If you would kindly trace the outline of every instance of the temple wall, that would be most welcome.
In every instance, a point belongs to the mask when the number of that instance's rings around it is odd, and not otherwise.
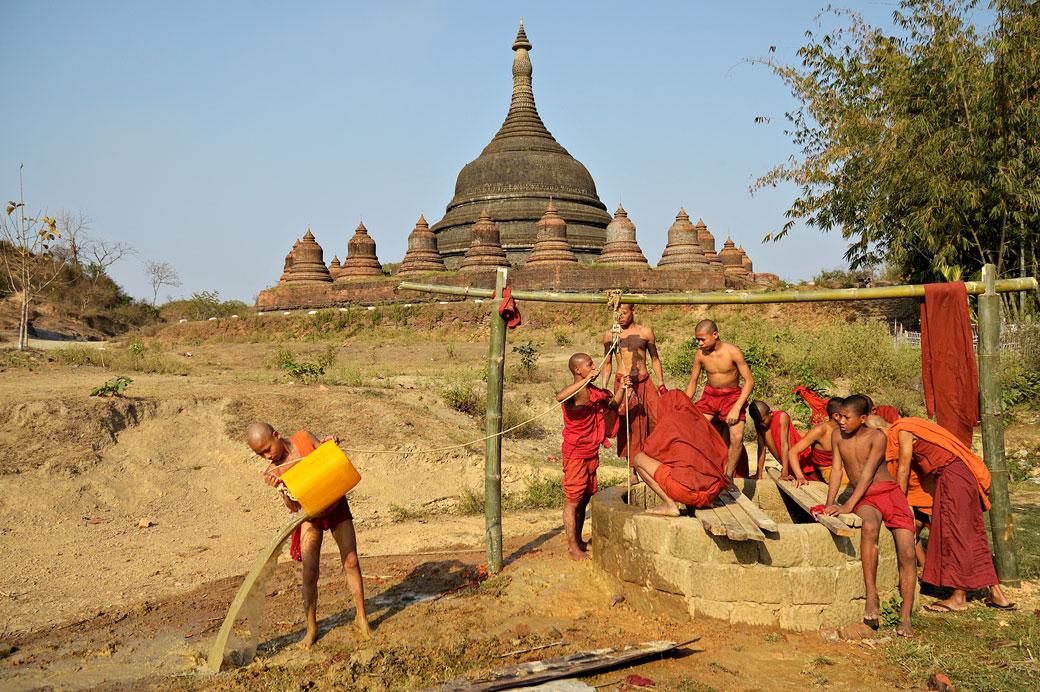
[[[642,506],[625,505],[623,485],[594,494],[591,504],[593,560],[637,610],[652,613],[664,612],[682,619],[710,618],[737,624],[772,626],[789,631],[802,631],[861,622],[865,595],[859,551],[859,528],[851,538],[836,537],[819,523],[794,523],[781,495],[772,481],[737,480],[747,496],[780,524],[778,533],[768,533],[765,542],[731,540],[726,537],[710,535],[695,517],[664,518],[644,514]],[[883,602],[898,592],[898,565],[892,532],[883,529],[879,541],[878,587]]]

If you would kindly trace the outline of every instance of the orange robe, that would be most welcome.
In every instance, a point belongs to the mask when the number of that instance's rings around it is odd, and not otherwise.
[[[899,452],[898,432],[907,430],[917,437],[948,451],[954,456],[962,460],[975,478],[984,510],[990,509],[989,492],[991,480],[990,473],[984,462],[957,438],[952,432],[933,422],[916,417],[900,418],[888,430],[885,457],[891,466],[893,459],[898,464]]]

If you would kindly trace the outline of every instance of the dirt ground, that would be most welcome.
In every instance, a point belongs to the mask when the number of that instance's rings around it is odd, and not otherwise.
[[[597,686],[637,673],[656,682],[658,690],[785,690],[794,688],[898,690],[924,687],[881,656],[878,641],[827,643],[816,633],[798,634],[647,616],[614,601],[610,585],[589,565],[566,560],[559,510],[508,511],[504,521],[507,561],[503,575],[483,581],[484,517],[450,512],[467,490],[483,487],[483,444],[432,455],[399,456],[374,450],[410,451],[455,445],[482,436],[481,421],[442,405],[443,381],[476,377],[487,346],[482,342],[406,339],[373,347],[348,346],[340,359],[356,382],[329,386],[290,384],[270,366],[271,344],[179,345],[167,357],[183,364],[188,375],[130,373],[134,381],[122,399],[89,398],[86,392],[113,374],[97,367],[61,365],[42,356],[29,366],[0,370],[0,540],[5,568],[0,573],[0,690],[418,689],[453,676],[523,660],[660,639],[690,643],[675,655],[584,679]],[[294,646],[303,631],[298,566],[284,555],[269,583],[257,661],[243,668],[207,678],[198,667],[244,575],[260,550],[289,515],[259,476],[264,464],[240,441],[240,431],[253,420],[267,420],[288,434],[305,425],[319,435],[337,433],[364,480],[351,494],[375,639],[360,642],[349,625],[354,613],[330,539],[324,545],[319,610],[324,635],[309,655]],[[504,444],[503,479],[506,492],[522,489],[527,478],[558,472],[560,417],[554,410],[528,435]],[[553,406],[551,396],[565,381],[565,360],[579,345],[545,348],[539,364],[542,379],[510,386],[534,414]],[[322,344],[302,344],[298,351],[321,352]],[[619,473],[618,465],[603,464],[601,474]],[[1028,588],[1015,597],[1036,600]]]

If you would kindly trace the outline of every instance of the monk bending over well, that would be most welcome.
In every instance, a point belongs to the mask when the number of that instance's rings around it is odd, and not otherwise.
[[[617,436],[619,457],[634,456],[641,451],[646,438],[653,431],[657,421],[657,407],[659,395],[664,389],[662,365],[657,351],[655,334],[652,328],[635,323],[635,305],[625,304],[619,308],[619,324],[622,329],[617,357],[621,360],[618,371],[613,377],[613,392],[621,391],[623,377],[628,376],[631,386],[628,401],[628,426],[622,425]],[[613,370],[613,355],[604,366],[604,386],[610,388]],[[603,337],[604,355],[609,354],[612,344],[613,334],[608,330]],[[646,364],[649,355],[657,386],[652,381]],[[631,481],[638,482],[637,478],[632,474]],[[625,418],[623,409],[620,418]]]
[[[767,449],[782,466],[781,479],[789,479],[793,468],[795,480],[794,488],[807,483],[807,479],[818,480],[811,458],[813,453],[808,449],[802,449],[796,457],[790,457],[789,453],[793,445],[800,443],[801,437],[794,427],[790,415],[782,411],[772,412],[767,404],[759,399],[752,402],[748,409],[756,429],[758,456],[755,478],[761,478],[764,470],[765,456]]]
[[[730,483],[724,472],[727,455],[727,446],[717,432],[707,421],[686,394],[678,390],[670,390],[661,396],[658,411],[658,426],[646,441],[642,452],[632,460],[636,470],[649,487],[663,499],[663,505],[646,510],[649,515],[679,516],[678,502],[693,508],[707,507]]]
[[[833,397],[827,401],[825,410],[829,418],[810,429],[803,438],[793,445],[789,453],[789,462],[791,469],[797,469],[796,458],[800,459],[805,450],[810,450],[810,460],[817,475],[825,482],[829,482],[832,468],[832,436],[839,428],[838,417],[841,406],[845,400],[838,397]],[[849,485],[848,477],[842,472],[842,485]],[[796,480],[792,483],[797,487],[804,484]]]
[[[984,602],[989,607],[1012,610],[1015,606],[1003,594],[993,565],[983,519],[983,511],[989,508],[990,472],[978,457],[949,431],[925,418],[901,418],[888,429],[886,456],[898,458],[897,479],[904,491],[908,490],[908,476],[913,468],[920,474],[934,475],[934,501],[925,563],[921,580],[939,587],[953,588],[950,598],[924,606],[930,612],[945,613],[967,610],[966,591],[988,588],[991,595]]]
[[[916,583],[916,563],[914,547],[914,520],[906,497],[884,463],[886,439],[884,433],[864,425],[870,410],[867,399],[859,395],[852,395],[844,400],[839,413],[839,430],[832,436],[833,466],[824,513],[832,516],[853,511],[862,518],[861,539],[861,557],[866,595],[864,623],[877,630],[879,619],[880,600],[876,584],[879,533],[882,522],[892,531],[897,548],[900,594],[902,598],[897,634],[906,637],[912,636],[911,613]],[[844,505],[833,504],[840,490],[840,472],[847,469],[849,479],[856,487]]]
[[[615,410],[620,406],[625,391],[631,391],[627,376],[614,395],[591,384],[600,374],[588,354],[576,353],[569,359],[569,368],[573,376],[573,383],[560,391],[557,396],[563,410],[564,423],[562,453],[564,475],[562,482],[565,498],[563,514],[563,524],[568,541],[570,557],[575,560],[588,560],[587,545],[581,538],[589,499],[598,489],[596,472],[599,465],[599,446],[609,446],[609,438],[618,433],[618,417]]]
[[[324,530],[329,530],[338,545],[348,587],[352,594],[356,609],[355,624],[360,635],[366,638],[372,635],[365,611],[363,583],[356,548],[356,536],[347,499],[343,497],[331,507],[300,525],[294,534],[290,553],[294,559],[303,563],[302,588],[307,630],[301,645],[309,650],[318,636],[316,612],[320,552]],[[247,442],[252,450],[270,462],[264,473],[265,482],[273,487],[284,486],[280,476],[314,450],[321,443],[310,431],[302,430],[286,440],[267,423],[254,423],[246,430]],[[293,512],[300,510],[300,505],[282,492],[283,503]]]
[[[731,478],[735,475],[746,477],[749,472],[747,465],[747,453],[743,443],[748,398],[753,390],[754,382],[751,372],[740,349],[734,345],[720,340],[716,324],[711,320],[701,320],[695,328],[695,337],[700,347],[695,356],[690,380],[685,393],[692,399],[695,394],[702,367],[707,374],[707,382],[696,406],[709,421],[717,425],[720,433],[728,445],[726,475]]]

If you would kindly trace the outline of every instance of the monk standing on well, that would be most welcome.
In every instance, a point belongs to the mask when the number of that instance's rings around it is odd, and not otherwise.
[[[641,451],[645,440],[654,429],[657,421],[657,407],[660,394],[664,389],[663,372],[656,344],[655,334],[651,328],[635,322],[635,307],[631,304],[622,304],[619,309],[618,321],[621,328],[618,356],[621,362],[617,374],[613,373],[613,356],[607,360],[604,369],[604,387],[610,389],[613,375],[613,391],[620,391],[623,377],[628,376],[632,388],[628,400],[628,427],[622,424],[617,436],[618,457],[634,456]],[[603,336],[604,356],[610,353],[613,341],[613,333],[608,330]],[[657,386],[652,381],[646,364],[649,355]],[[619,416],[625,419],[625,411],[623,407]]]
[[[361,637],[368,638],[372,634],[365,610],[363,583],[356,548],[356,536],[349,506],[345,496],[326,510],[301,524],[293,534],[290,552],[293,559],[303,563],[303,598],[307,630],[301,645],[309,650],[318,636],[316,609],[321,545],[324,531],[329,530],[338,545],[348,587],[352,594],[356,609],[355,624]],[[288,439],[284,438],[267,423],[253,423],[246,431],[247,442],[252,450],[270,462],[264,473],[264,481],[273,487],[284,486],[280,476],[313,451],[323,442],[334,438],[328,438],[320,442],[310,431],[302,430]],[[283,492],[282,499],[287,508],[294,512],[300,510],[300,505]]]
[[[897,479],[904,492],[908,490],[908,478],[913,471],[934,477],[934,501],[922,581],[936,586],[953,588],[950,598],[924,606],[931,612],[946,613],[967,610],[966,592],[987,587],[991,593],[984,603],[989,607],[1012,610],[1015,606],[1002,593],[992,561],[982,513],[990,507],[989,496],[990,474],[984,463],[948,430],[928,420],[912,417],[899,419],[887,429],[886,457],[898,460]]]
[[[792,447],[801,441],[801,437],[794,427],[790,415],[782,411],[773,412],[765,402],[758,400],[751,403],[748,409],[756,430],[758,455],[755,478],[760,479],[763,473],[767,449],[782,466],[781,479],[789,479],[793,469],[794,477],[794,488],[806,484],[808,479],[818,480],[811,458],[813,453],[806,448],[801,449],[798,455],[790,457],[789,453]]]
[[[649,487],[664,500],[660,506],[649,509],[645,513],[666,516],[679,516],[678,502],[693,508],[709,507],[713,500],[730,484],[723,471],[727,456],[727,447],[719,434],[702,415],[688,396],[680,390],[669,390],[660,397],[658,425],[646,441],[642,452],[633,458],[633,466]]]
[[[692,399],[695,394],[702,368],[706,373],[707,381],[701,398],[695,405],[712,424],[718,423],[729,450],[725,472],[728,477],[748,475],[747,454],[743,444],[747,404],[754,385],[752,374],[740,349],[733,344],[720,340],[716,324],[712,320],[704,319],[695,327],[695,337],[700,347],[695,356],[690,380],[686,390],[686,395]]]
[[[914,520],[906,497],[884,463],[886,437],[880,431],[865,425],[870,409],[866,397],[853,395],[844,400],[839,412],[839,429],[832,437],[833,465],[824,513],[832,516],[854,512],[862,518],[861,539],[861,557],[866,595],[864,623],[877,630],[879,623],[880,600],[876,584],[878,557],[878,540],[882,523],[892,531],[896,544],[899,569],[899,587],[902,600],[897,634],[906,637],[912,636],[911,614],[916,584],[916,559],[914,547]],[[843,505],[834,504],[841,487],[841,471],[845,471],[856,488]]]

